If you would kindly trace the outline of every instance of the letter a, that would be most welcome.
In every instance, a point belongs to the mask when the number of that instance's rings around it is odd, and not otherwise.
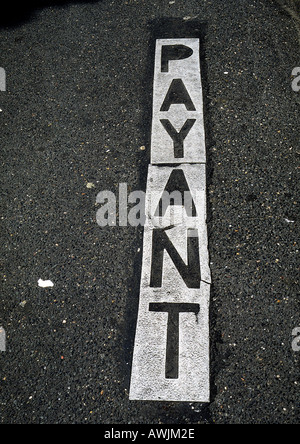
[[[183,79],[174,79],[171,84],[160,111],[169,111],[171,104],[185,104],[187,111],[197,111],[186,88],[182,80]]]

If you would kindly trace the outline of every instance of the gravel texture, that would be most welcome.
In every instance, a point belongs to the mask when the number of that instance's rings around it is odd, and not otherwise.
[[[284,3],[267,0],[174,0],[104,0],[89,2],[65,2],[59,6],[49,0],[37,9],[37,2],[12,3],[0,17],[0,65],[7,73],[7,92],[0,92],[1,200],[1,261],[0,324],[6,331],[6,352],[0,352],[0,423],[202,424],[275,423],[299,423],[299,353],[292,350],[292,330],[300,326],[299,305],[299,212],[298,207],[299,113],[300,95],[291,88],[293,68],[300,65],[297,24],[297,2]],[[202,23],[202,60],[207,140],[208,174],[209,247],[213,285],[210,312],[212,400],[210,404],[130,402],[128,397],[142,253],[142,229],[132,227],[100,228],[96,223],[96,194],[103,190],[118,191],[118,183],[127,183],[131,190],[144,189],[149,161],[153,57],[151,44],[154,29],[174,18],[176,30],[193,19]],[[39,287],[39,279],[52,281],[53,287]],[[296,14],[291,16],[290,6]]]

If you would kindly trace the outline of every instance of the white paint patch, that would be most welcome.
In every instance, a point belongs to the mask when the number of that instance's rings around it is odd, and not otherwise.
[[[133,360],[130,399],[135,400],[197,402],[209,402],[210,397],[209,376],[209,309],[211,277],[209,263],[206,218],[206,164],[202,94],[200,68],[199,39],[157,40],[155,63],[151,160],[148,173],[146,199],[146,221],[144,229],[144,241],[140,299]]]
[[[208,326],[210,285],[202,282],[200,289],[186,291],[186,289],[178,289],[175,283],[171,287],[159,289],[143,288],[140,295],[140,303],[132,373],[130,400],[143,400],[197,402],[209,402],[209,333]],[[178,379],[166,379],[166,362],[167,356],[166,347],[167,343],[168,313],[149,312],[149,306],[153,301],[165,303],[194,303],[200,305],[200,311],[197,316],[193,313],[181,313],[179,321],[179,340]]]
[[[54,285],[52,281],[50,280],[45,280],[39,279],[38,282],[39,287],[45,288],[49,287],[53,287]]]
[[[205,163],[206,159],[205,142],[205,135],[203,115],[203,99],[201,77],[200,72],[199,39],[172,39],[170,40],[157,40],[155,62],[153,105],[152,140],[151,145],[151,164],[158,164],[193,163],[200,162]],[[179,134],[187,120],[194,120],[195,121],[192,127],[189,131],[184,141],[184,153],[174,152],[174,142],[171,137],[162,124],[161,120],[168,120]],[[178,104],[172,103],[167,111],[161,111],[164,100],[173,82],[180,79],[181,90],[183,84],[187,92],[185,103]],[[169,60],[164,68],[167,72],[162,72],[162,53],[167,47],[172,48],[168,51],[181,51],[183,58],[185,55],[184,50],[188,58],[178,60]]]
[[[211,275],[209,265],[208,245],[206,219],[206,166],[202,164],[185,165],[175,167],[157,166],[149,165],[148,176],[148,188],[146,194],[146,219],[144,233],[144,242],[143,257],[144,265],[142,277],[142,283],[147,286],[149,281],[149,275],[151,270],[153,229],[164,229],[169,227],[173,227],[165,231],[174,246],[180,253],[186,263],[188,262],[187,247],[187,239],[189,230],[197,230],[199,241],[199,254],[200,260],[201,280],[211,284]],[[165,213],[163,217],[156,216],[160,201],[167,184],[174,171],[180,172],[185,177],[190,195],[175,190],[179,199],[183,205],[168,205],[169,201],[166,197],[165,202],[167,206]],[[181,278],[177,279],[178,275],[174,269],[174,265],[169,260],[167,255],[164,261],[168,261],[164,267],[164,278],[170,282],[177,280],[179,287],[183,282]],[[194,203],[196,215],[192,215],[192,209],[190,203]],[[172,191],[168,194],[172,197]]]

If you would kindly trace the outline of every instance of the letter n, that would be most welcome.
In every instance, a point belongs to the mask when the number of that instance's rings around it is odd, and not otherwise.
[[[166,250],[188,288],[200,288],[201,278],[200,263],[198,230],[187,229],[187,246],[188,264],[186,264],[170,240],[164,229],[153,229],[151,275],[150,287],[158,288],[162,286],[163,265],[164,259],[164,251]]]

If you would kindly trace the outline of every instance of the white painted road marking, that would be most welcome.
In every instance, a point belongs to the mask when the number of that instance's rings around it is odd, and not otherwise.
[[[155,63],[151,157],[147,181],[143,260],[142,269],[140,299],[133,360],[130,394],[130,400],[154,400],[190,402],[209,402],[210,395],[209,378],[209,307],[211,278],[207,242],[206,211],[206,173],[202,91],[201,84],[199,39],[157,40]]]
[[[130,400],[182,401],[195,402],[209,402],[209,333],[208,326],[210,285],[201,281],[200,289],[178,289],[175,284],[166,288],[142,288],[140,296],[140,302],[132,374]],[[167,312],[151,311],[151,304],[196,304],[200,306],[198,314],[183,311],[179,315],[179,334],[178,354],[178,378],[170,378],[167,372],[169,367],[167,346],[168,342],[168,328],[169,316]]]
[[[202,86],[200,72],[199,39],[173,39],[169,40],[157,40],[156,49],[154,82],[153,105],[152,139],[151,146],[151,164],[205,163],[206,159],[205,144],[205,137],[203,117],[203,103]]]
[[[178,250],[186,263],[188,262],[187,251],[187,242],[188,230],[194,229],[198,231],[199,245],[199,251],[201,274],[201,280],[211,284],[211,278],[207,245],[208,244],[206,222],[206,166],[202,164],[185,165],[175,167],[157,166],[150,165],[148,171],[146,200],[145,211],[147,217],[145,222],[143,260],[144,264],[142,276],[142,285],[146,286],[149,285],[149,274],[150,266],[152,259],[152,245],[153,229],[161,229],[170,239],[172,243]],[[156,215],[162,195],[174,173],[181,171],[184,176],[192,198],[186,200],[183,192],[182,203],[194,203],[195,207],[195,216],[192,212],[192,204],[188,215],[187,210],[185,205],[169,205],[163,217]],[[178,280],[178,286],[182,285],[182,279],[176,279],[178,274],[173,270],[174,266],[167,263],[164,267],[164,279],[171,282],[175,280]],[[181,197],[179,190],[178,183],[174,182],[174,186]],[[170,196],[172,198],[172,188],[168,188]],[[173,227],[172,229],[164,230],[169,227]],[[168,200],[164,198],[164,203]],[[169,261],[166,256],[165,261]]]

